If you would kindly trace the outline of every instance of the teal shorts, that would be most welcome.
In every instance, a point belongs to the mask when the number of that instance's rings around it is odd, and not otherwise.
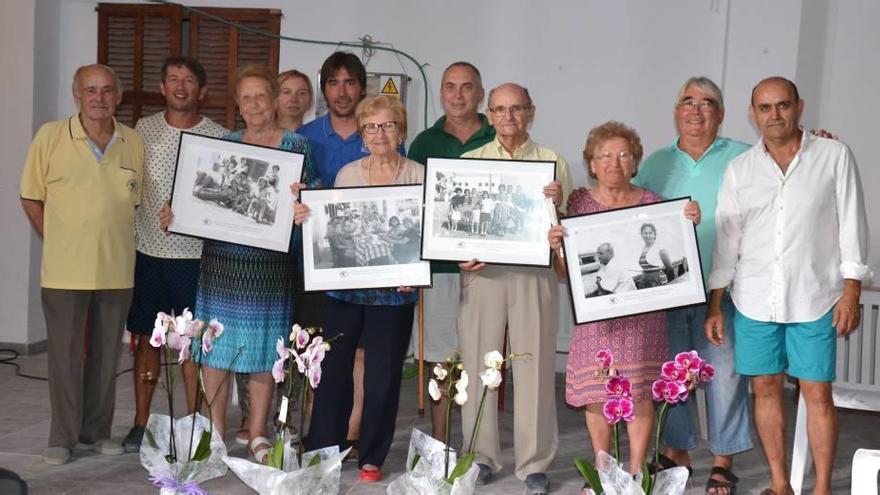
[[[736,372],[749,376],[778,374],[784,372],[793,377],[804,380],[820,382],[833,382],[836,377],[836,329],[832,326],[833,308],[816,321],[792,323],[780,323],[757,321],[745,316],[736,309],[734,317]]]

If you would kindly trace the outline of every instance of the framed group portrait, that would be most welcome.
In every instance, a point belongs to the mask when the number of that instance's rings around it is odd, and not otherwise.
[[[476,260],[484,263],[540,266],[547,267],[550,263],[550,253],[547,235],[551,220],[544,206],[543,188],[555,179],[555,162],[452,158],[428,158],[424,182],[425,218],[422,240],[422,259],[461,262]]]
[[[682,213],[690,198],[680,198],[662,202],[564,218],[559,222],[566,228],[566,235],[563,239],[564,259],[567,271],[574,318],[578,324],[704,303],[706,296],[695,225]]]
[[[293,225],[293,197],[289,185],[302,180],[304,155],[280,149],[224,140],[217,138],[182,132],[180,137],[174,182],[170,201],[173,218],[168,230],[175,233],[283,252],[289,252]]]
[[[309,207],[311,213],[302,224],[304,284],[305,291],[408,287],[430,287],[431,281],[430,262],[420,260],[422,217],[422,185],[350,187],[329,189],[305,190],[300,191],[302,203]]]

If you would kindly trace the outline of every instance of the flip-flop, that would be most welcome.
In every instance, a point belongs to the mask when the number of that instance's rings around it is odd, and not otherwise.
[[[730,470],[720,466],[713,466],[710,471],[710,476],[708,479],[706,486],[706,495],[721,495],[718,490],[727,490],[728,495],[735,495],[737,485],[739,478]],[[712,475],[718,475],[724,478],[724,480],[720,480],[711,478]],[[776,495],[771,490],[770,489],[772,495]],[[714,493],[709,491],[714,489]]]
[[[655,474],[656,472],[676,467],[680,467],[680,465],[670,458],[662,454],[659,454],[657,463],[652,462],[648,464],[648,469],[650,474]],[[690,466],[683,466],[687,468],[689,479],[693,472],[693,468]]]

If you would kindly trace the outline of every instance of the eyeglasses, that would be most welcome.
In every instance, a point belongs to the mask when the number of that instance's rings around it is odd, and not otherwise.
[[[513,105],[508,107],[499,105],[489,109],[492,112],[497,115],[505,115],[508,111],[515,116],[519,116],[523,114],[530,106],[517,105]]]
[[[633,153],[629,151],[622,151],[617,153],[607,152],[596,154],[593,158],[602,162],[612,162],[615,158],[622,163],[629,163],[633,161],[634,157]]]
[[[699,109],[700,111],[714,109],[718,108],[718,104],[715,100],[707,99],[703,99],[698,101],[693,99],[688,99],[678,103],[679,108],[689,111]]]
[[[380,124],[374,123],[367,123],[363,125],[363,129],[365,133],[370,134],[377,134],[380,128],[386,133],[389,133],[397,130],[398,126],[397,122],[393,121],[388,121]]]

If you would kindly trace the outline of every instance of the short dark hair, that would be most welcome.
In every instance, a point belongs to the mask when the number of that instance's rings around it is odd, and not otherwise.
[[[335,75],[341,68],[345,68],[347,72],[359,82],[363,95],[366,90],[366,71],[364,66],[359,58],[351,52],[347,52],[337,51],[330,55],[324,62],[320,70],[320,88],[322,93],[324,92],[327,82],[331,76]]]
[[[788,79],[784,77],[780,76],[773,76],[764,79],[754,86],[751,93],[751,101],[750,99],[751,106],[754,106],[754,99],[755,93],[758,87],[764,83],[773,81],[780,82],[787,84],[793,92],[795,104],[800,100],[799,92],[795,83]]]
[[[455,67],[463,67],[468,69],[472,71],[480,85],[482,88],[482,79],[480,71],[472,64],[468,62],[464,61],[456,61],[449,65],[443,72],[441,80],[445,77],[446,73],[451,69]]]
[[[167,75],[168,67],[185,67],[196,76],[197,81],[200,88],[205,86],[206,82],[206,72],[203,66],[194,58],[187,56],[173,56],[167,58],[162,66],[160,74],[162,83],[164,82]]]

